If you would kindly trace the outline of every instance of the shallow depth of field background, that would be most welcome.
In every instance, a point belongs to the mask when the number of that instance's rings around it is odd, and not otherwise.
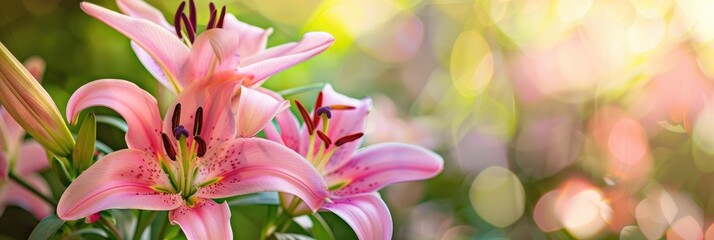
[[[365,144],[392,141],[411,143],[434,149],[445,158],[445,171],[430,181],[400,184],[381,191],[395,219],[394,239],[480,239],[655,238],[696,239],[714,235],[714,187],[714,29],[714,2],[706,0],[384,0],[241,0],[217,1],[244,22],[274,29],[269,46],[298,40],[306,31],[326,31],[337,37],[334,45],[321,55],[272,77],[264,86],[277,90],[313,83],[330,82],[339,91],[355,97],[371,97],[374,101]],[[136,59],[125,37],[79,10],[78,0],[4,0],[0,6],[0,40],[21,60],[37,54],[48,62],[43,84],[63,111],[70,93],[86,82],[101,78],[125,78],[156,94],[156,83]],[[255,239],[268,208],[260,207],[235,207],[232,218],[236,239]],[[25,238],[37,221],[18,207],[8,209],[0,219],[0,235]],[[99,139],[118,149],[123,148],[122,133],[107,126],[99,130]],[[351,230],[333,214],[324,214],[340,240],[353,238]],[[170,20],[179,1],[148,1],[162,10]],[[208,1],[198,0],[199,23],[205,24],[208,17]],[[313,101],[316,91],[296,96],[303,101]],[[114,1],[92,1],[116,11]],[[98,109],[99,114],[114,114],[109,110]]]

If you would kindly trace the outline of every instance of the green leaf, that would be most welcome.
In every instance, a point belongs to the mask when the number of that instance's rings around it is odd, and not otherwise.
[[[97,122],[109,125],[117,128],[126,133],[128,131],[128,127],[127,123],[123,120],[119,118],[110,116],[97,116],[96,119]]]
[[[57,231],[64,223],[64,221],[58,218],[55,214],[51,214],[40,222],[34,229],[29,237],[30,240],[44,240],[48,239],[54,235]]]
[[[285,97],[297,95],[305,93],[311,91],[319,90],[323,88],[325,84],[321,83],[314,83],[316,84],[312,84],[304,86],[287,89],[278,92],[281,96]]]
[[[314,240],[314,238],[307,236],[299,234],[289,233],[274,233],[273,236],[278,240]]]
[[[334,240],[335,238],[329,226],[323,218],[317,213],[310,215],[309,216],[313,223],[312,232],[315,239],[320,240]]]
[[[94,235],[105,239],[109,237],[108,236],[107,234],[104,230],[97,228],[83,228],[85,229],[80,229],[73,232],[70,236],[70,238],[78,238],[82,235]]]
[[[107,145],[102,142],[98,140],[96,142],[95,140],[95,145],[96,149],[100,151],[105,154],[107,154],[113,152],[113,149]]]
[[[228,201],[229,206],[250,205],[277,205],[280,203],[278,193],[274,192],[260,192],[254,194],[246,195],[236,198],[229,200]]]
[[[58,158],[57,156],[52,156],[51,166],[54,173],[59,179],[61,183],[65,186],[69,186],[72,182],[74,178],[70,172],[69,171],[67,167],[69,163],[66,159],[62,158]]]
[[[85,118],[81,126],[77,135],[77,141],[75,147],[73,151],[73,161],[72,165],[78,173],[80,173],[89,167],[92,163],[95,149],[96,133],[96,118],[94,113],[89,113]]]

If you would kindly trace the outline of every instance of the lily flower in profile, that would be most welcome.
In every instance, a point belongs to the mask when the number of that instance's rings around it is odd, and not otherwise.
[[[81,3],[81,8],[88,14],[104,22],[132,40],[132,46],[139,59],[155,78],[163,85],[177,93],[192,82],[208,77],[213,73],[231,70],[245,76],[242,85],[252,88],[256,88],[269,77],[282,70],[299,63],[320,53],[332,44],[334,39],[331,35],[323,32],[311,32],[304,35],[302,40],[296,43],[288,43],[266,49],[267,40],[273,29],[262,29],[239,21],[223,7],[219,10],[210,2],[209,9],[209,20],[204,31],[199,33],[196,8],[193,0],[180,3],[173,20],[173,25],[168,23],[159,10],[140,0],[117,0],[117,4],[124,15],[87,2]],[[221,62],[214,59],[213,52],[218,52]]]
[[[72,152],[74,141],[57,107],[49,95],[32,75],[9,51],[1,42],[0,44],[0,103],[6,110],[31,136],[48,150],[59,156],[69,156]]]
[[[366,119],[371,107],[371,99],[360,100],[351,98],[338,93],[328,84],[319,95],[311,115],[301,103],[295,101],[304,123],[301,129],[295,116],[289,110],[279,114],[276,118],[279,130],[270,124],[265,130],[267,137],[292,149],[300,154],[320,172],[329,186],[330,196],[321,209],[335,213],[349,224],[360,239],[392,239],[392,222],[389,210],[377,191],[388,185],[400,182],[427,179],[439,174],[443,168],[443,159],[432,151],[413,145],[398,143],[383,143],[373,145],[357,150],[362,140]],[[280,199],[283,206],[292,216],[296,216],[309,213],[308,209],[290,196],[283,194]]]
[[[264,30],[238,21],[232,14],[225,12],[225,6],[220,11],[210,3],[210,18],[205,31],[199,34],[196,19],[196,8],[193,0],[181,3],[176,12],[173,26],[167,23],[160,11],[140,0],[118,0],[117,4],[127,16],[84,1],[81,6],[86,13],[106,23],[132,40],[132,46],[139,59],[159,82],[177,94],[184,88],[194,82],[212,78],[213,74],[229,72],[240,76],[242,87],[232,96],[234,109],[237,115],[238,132],[241,137],[251,137],[264,128],[278,112],[285,110],[290,105],[285,101],[278,101],[256,88],[270,76],[284,69],[301,62],[323,51],[333,43],[334,39],[330,34],[319,32],[307,33],[300,42],[286,44],[266,49],[267,38],[273,30]],[[252,104],[258,104],[271,111],[244,112],[253,108]]]
[[[44,148],[37,142],[33,140],[22,141],[25,132],[22,128],[12,117],[5,108],[0,107],[0,216],[7,205],[14,205],[22,207],[29,211],[38,219],[43,219],[52,212],[52,207],[46,202],[38,196],[23,187],[9,176],[21,176],[26,183],[40,194],[49,195],[50,189],[47,182],[37,173],[49,167],[49,161]],[[44,69],[44,61],[40,58],[29,58],[25,63],[25,66],[36,79],[40,79]]]
[[[128,148],[111,153],[103,157],[78,176],[62,195],[57,208],[57,215],[63,220],[76,220],[106,209],[168,210],[171,224],[178,224],[189,239],[231,239],[230,211],[227,203],[217,203],[211,199],[265,191],[285,192],[296,195],[305,201],[310,208],[317,209],[327,196],[326,184],[314,168],[295,152],[275,142],[258,138],[235,138],[236,132],[230,99],[241,80],[235,74],[215,74],[214,78],[192,84],[181,93],[162,121],[156,101],[150,94],[128,81],[105,79],[91,82],[78,89],[70,98],[67,109],[67,116],[70,121],[76,118],[81,110],[95,106],[111,107],[126,120],[128,127],[126,138]]]

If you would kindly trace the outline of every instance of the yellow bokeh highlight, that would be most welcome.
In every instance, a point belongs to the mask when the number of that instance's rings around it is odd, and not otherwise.
[[[494,70],[494,58],[491,49],[485,39],[477,31],[467,31],[460,34],[453,45],[450,64],[450,70],[452,82],[454,86],[460,94],[466,97],[473,97],[483,92],[489,84],[492,78]]]
[[[471,186],[470,195],[471,204],[478,214],[487,222],[497,227],[505,227],[511,225],[521,217],[524,211],[525,194],[524,189],[519,179],[510,171],[502,167],[495,166],[486,169],[478,175]]]

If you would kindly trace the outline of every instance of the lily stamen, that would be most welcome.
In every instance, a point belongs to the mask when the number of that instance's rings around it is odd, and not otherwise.
[[[361,132],[360,132],[358,133],[357,133],[349,135],[342,137],[335,142],[335,146],[339,147],[340,146],[350,142],[352,142],[359,139],[360,138],[365,134]]]
[[[203,108],[201,107],[199,107],[196,111],[194,118],[194,125],[193,132],[194,136],[198,136],[202,133],[201,132],[203,121]]]
[[[164,148],[170,160],[175,161],[176,159],[176,152],[169,140],[168,136],[166,133],[162,133],[162,140]]]
[[[176,33],[179,38],[179,39],[183,39],[183,37],[181,25],[181,14],[183,11],[185,7],[185,2],[182,1],[177,9],[177,10],[174,16],[174,25]]]

